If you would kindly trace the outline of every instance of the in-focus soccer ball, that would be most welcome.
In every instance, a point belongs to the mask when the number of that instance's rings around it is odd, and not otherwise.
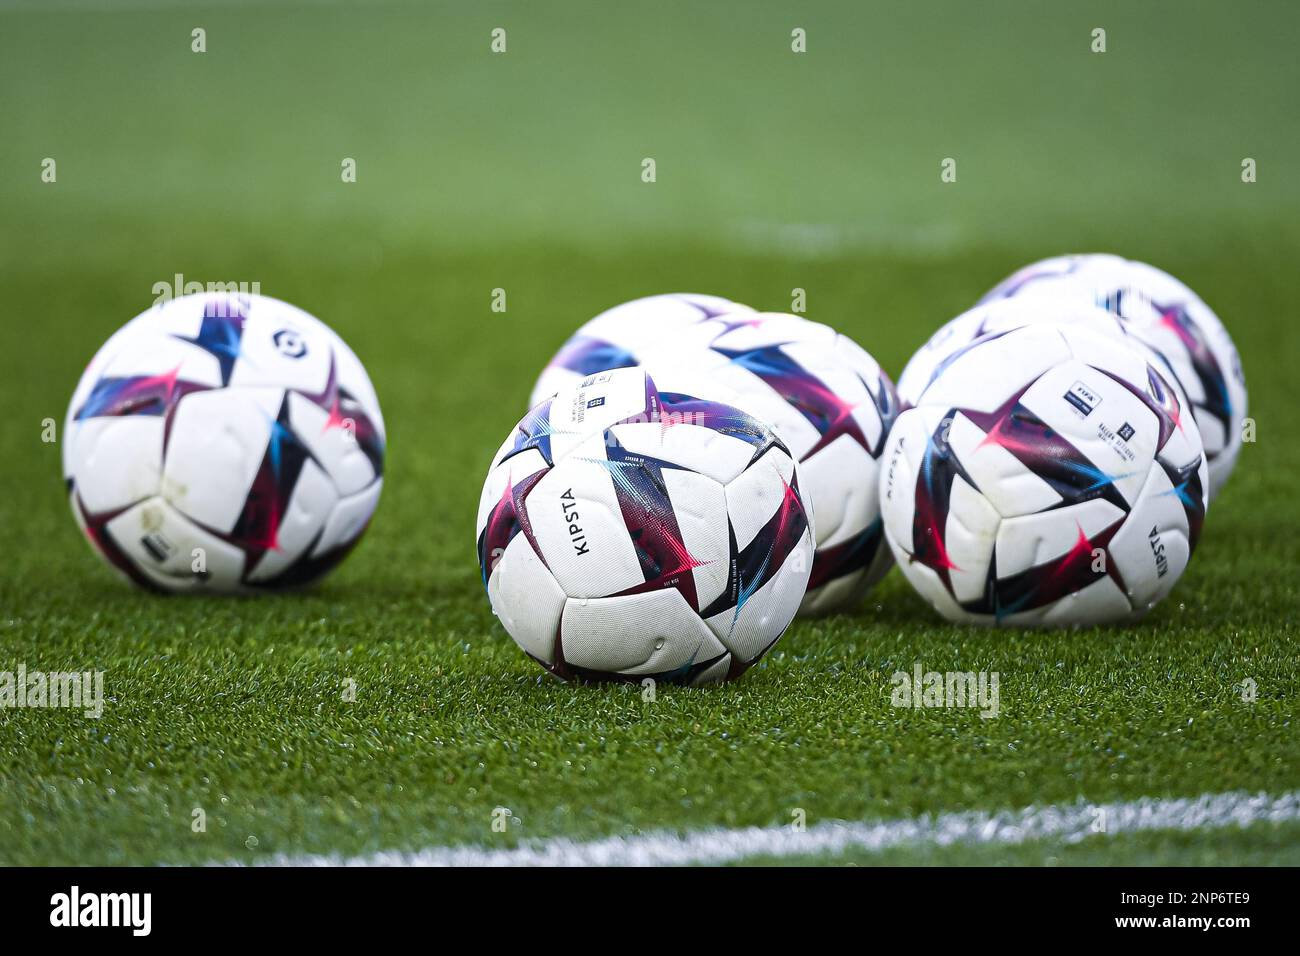
[[[1148,264],[1107,254],[1090,254],[1050,258],[1023,268],[989,292],[981,301],[1035,295],[1078,298],[1099,304],[1124,319],[1130,332],[1156,350],[1171,368],[1190,401],[1204,444],[1209,472],[1209,495],[1212,499],[1227,481],[1240,451],[1243,421],[1247,412],[1247,391],[1239,357],[1230,335],[1213,311],[1190,289],[1174,277]]]
[[[70,401],[64,429],[63,467],[74,516],[99,554],[132,581],[146,587],[171,591],[250,592],[305,584],[325,574],[345,557],[367,527],[381,494],[385,431],[376,395],[363,366],[346,344],[322,322],[298,308],[261,295],[199,295],[180,297],[143,313],[113,335],[90,362]]]
[[[557,676],[604,680],[654,680],[698,684],[737,677],[781,636],[797,610],[811,570],[812,540],[796,463],[769,427],[742,411],[657,384],[642,368],[629,368],[595,374],[545,400],[521,421],[496,455],[484,486],[477,518],[479,556],[483,580],[495,613],[520,648]]]
[[[983,337],[1000,335],[1025,325],[1062,323],[1087,327],[1099,333],[1127,341],[1131,346],[1142,347],[1140,340],[1129,336],[1123,319],[1090,302],[1064,296],[1058,300],[1027,296],[1018,298],[989,300],[970,309],[947,322],[909,359],[897,381],[897,393],[903,408],[915,405],[920,395],[954,357]],[[1162,364],[1156,366],[1164,373],[1168,368]]]
[[[1200,533],[1206,505],[1206,469],[1198,431],[1168,381],[1142,354],[1117,339],[1077,325],[1040,323],[981,338],[959,354],[899,417],[887,443],[881,494],[886,537],[905,576],[940,613],[954,621],[1015,625],[1078,625],[1134,619],[1165,597],[1184,570]]]
[[[729,327],[718,329],[713,322],[686,331],[672,342],[648,352],[643,364],[655,377],[679,370],[702,384],[703,397],[734,403],[771,425],[798,462],[806,498],[811,508],[816,545],[812,573],[800,613],[821,614],[853,606],[887,572],[892,560],[880,524],[878,491],[881,453],[899,405],[891,382],[868,352],[831,327],[786,314],[750,312],[723,317]]]
[[[1073,296],[1025,295],[1019,297],[989,300],[952,319],[937,331],[926,344],[912,356],[900,377],[898,388],[900,402],[904,408],[912,406],[921,392],[961,353],[981,339],[999,336],[1017,328],[1038,324],[1064,324],[1086,328],[1110,337],[1139,352],[1158,371],[1174,392],[1180,408],[1190,408],[1191,404],[1174,371],[1163,355],[1130,331],[1130,324],[1112,312],[1083,298]]]
[[[580,327],[560,349],[541,374],[530,396],[529,407],[533,408],[562,388],[568,387],[597,372],[639,365],[645,352],[672,342],[685,331],[704,322],[718,332],[729,326],[710,322],[730,313],[753,311],[748,307],[717,296],[686,293],[672,293],[631,300],[600,313]]]

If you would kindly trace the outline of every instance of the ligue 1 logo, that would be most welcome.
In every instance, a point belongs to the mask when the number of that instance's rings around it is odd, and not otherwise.
[[[302,358],[307,353],[307,348],[299,333],[289,328],[283,328],[274,333],[273,340],[276,349],[287,358],[296,359]]]

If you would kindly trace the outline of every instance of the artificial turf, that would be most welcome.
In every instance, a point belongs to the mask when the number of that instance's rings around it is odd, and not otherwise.
[[[786,823],[802,807],[810,822],[1237,790],[1280,792],[1300,788],[1298,601],[1295,261],[1300,260],[1299,67],[1288,44],[1300,17],[1283,5],[1093,4],[1052,13],[1036,4],[750,5],[672,3],[622,12],[602,6],[344,4],[77,10],[51,5],[0,7],[0,382],[0,670],[104,670],[108,704],[98,720],[73,711],[0,709],[0,864],[201,862],[657,830]],[[473,523],[482,476],[548,355],[581,320],[618,301],[665,290],[709,291],[777,311],[806,289],[809,315],[849,333],[895,373],[930,332],[1019,265],[1053,253],[1103,249],[1151,261],[1185,280],[1216,308],[1239,344],[1258,433],[1208,517],[1197,555],[1170,599],[1136,627],[1054,632],[991,632],[943,624],[894,571],[856,612],[798,624],[737,684],[705,689],[574,687],[555,682],[524,657],[493,619],[478,576]],[[57,443],[41,442],[96,347],[178,273],[200,281],[251,281],[329,321],[363,358],[379,392],[390,436],[383,500],[362,546],[323,586],[256,599],[158,598],[123,585],[81,542],[64,498]],[[1295,826],[1089,841],[1077,846],[891,852],[848,862],[1295,863]],[[891,674],[920,662],[928,669],[1000,672],[1001,715],[891,708]],[[1088,53],[1092,27],[1108,27],[1108,52]],[[490,54],[489,30],[505,25],[509,52]],[[808,29],[809,53],[789,52],[793,26]],[[192,28],[208,29],[208,53],[190,53]],[[1240,182],[1242,157],[1258,160],[1259,182]],[[939,182],[942,158],[957,158],[958,182]],[[340,182],[341,158],[357,159],[358,182]],[[658,182],[641,182],[642,158],[657,158]],[[490,827],[496,806],[512,810],[504,834]],[[57,183],[40,182],[43,158],[57,159]],[[507,290],[507,312],[490,311],[495,288]]]

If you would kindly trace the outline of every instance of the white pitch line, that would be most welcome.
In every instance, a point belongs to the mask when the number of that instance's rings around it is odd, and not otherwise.
[[[799,833],[789,826],[707,830],[677,834],[662,832],[584,842],[562,839],[532,841],[510,849],[491,849],[473,846],[431,848],[410,852],[386,851],[363,856],[276,856],[262,865],[276,866],[659,866],[727,863],[754,857],[793,857],[842,853],[847,850],[878,851],[899,846],[1016,845],[1035,840],[1053,840],[1070,844],[1089,838],[1153,831],[1187,831],[1300,820],[1299,791],[1275,796],[1234,792],[1175,799],[1144,798],[1133,801],[1102,804],[1079,803],[991,813],[972,811],[879,822],[829,822],[816,824]]]

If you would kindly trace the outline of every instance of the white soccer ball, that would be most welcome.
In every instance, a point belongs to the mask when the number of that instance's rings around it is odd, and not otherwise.
[[[1068,295],[1059,297],[1043,294],[989,300],[961,314],[944,325],[910,359],[899,380],[898,392],[902,407],[910,407],[929,384],[958,356],[978,341],[1002,335],[1017,328],[1038,324],[1064,324],[1086,328],[1112,338],[1137,351],[1154,366],[1175,393],[1180,408],[1190,408],[1191,404],[1174,371],[1164,356],[1130,331],[1130,324],[1112,312],[1083,298]]]
[[[481,574],[494,611],[517,644],[546,669],[563,678],[703,683],[736,678],[775,643],[795,615],[812,567],[812,541],[797,464],[770,427],[737,408],[705,400],[656,381],[639,367],[595,374],[545,400],[520,422],[495,456],[484,486],[476,521]]]
[[[724,330],[726,323],[712,325],[711,321],[731,313],[753,312],[749,307],[717,296],[686,293],[672,293],[646,297],[626,302],[600,313],[580,327],[564,344],[542,372],[531,393],[529,407],[534,407],[561,389],[574,385],[588,376],[601,371],[638,365],[646,352],[674,342],[681,334],[702,323],[710,323],[709,329]]]
[[[1012,625],[1079,625],[1129,620],[1140,616],[1166,596],[1185,569],[1200,531],[1206,506],[1207,475],[1199,433],[1170,383],[1145,356],[1117,339],[1077,325],[1041,323],[978,339],[949,363],[896,422],[886,446],[881,495],[886,538],[906,578],[944,616],[954,621]]]
[[[1238,353],[1229,333],[1213,311],[1185,284],[1151,265],[1107,254],[1061,256],[1024,267],[989,292],[981,302],[1024,296],[1072,297],[1099,304],[1123,319],[1129,331],[1159,353],[1171,368],[1190,401],[1204,444],[1209,471],[1209,495],[1212,499],[1225,484],[1240,452],[1243,421],[1247,413],[1247,389]]]
[[[363,366],[346,344],[322,322],[298,308],[262,295],[198,295],[177,298],[141,314],[113,335],[89,363],[70,401],[63,434],[63,469],[74,515],[93,546],[107,562],[138,585],[169,591],[252,592],[304,584],[323,575],[343,559],[367,527],[381,492],[385,434],[377,397]]]
[[[975,306],[944,324],[912,356],[898,378],[897,393],[903,407],[915,406],[920,395],[954,357],[980,339],[1003,334],[1025,325],[1067,323],[1086,327],[1137,346],[1138,340],[1129,338],[1123,321],[1100,306],[1068,297],[1046,301],[1038,296],[991,300]]]
[[[702,397],[734,403],[771,425],[797,461],[812,516],[816,547],[808,591],[801,605],[801,614],[821,614],[853,606],[886,573],[892,562],[881,528],[878,493],[881,453],[899,405],[891,382],[868,352],[831,327],[786,314],[750,312],[696,325],[667,346],[647,352],[644,365],[654,377],[680,370],[701,383]]]

